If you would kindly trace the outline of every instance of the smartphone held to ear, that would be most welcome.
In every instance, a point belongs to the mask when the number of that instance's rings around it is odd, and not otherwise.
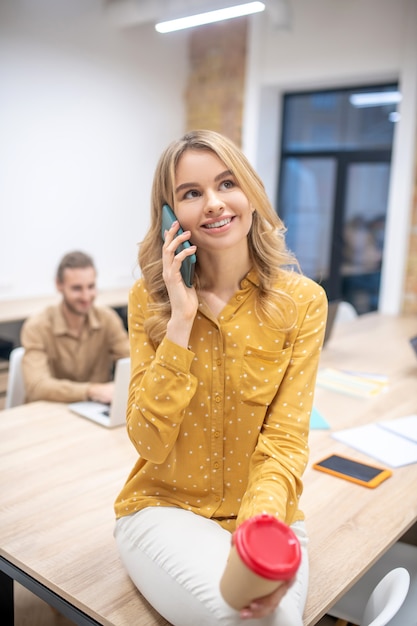
[[[193,279],[196,260],[196,254],[191,255],[186,257],[181,265],[181,274],[185,284],[189,287],[192,287],[193,283]],[[165,203],[162,208],[162,232],[161,232],[163,241],[165,240],[164,233],[171,228],[172,225],[177,219],[171,208]],[[185,241],[179,245],[176,251],[176,254],[183,250],[191,247],[190,241]],[[181,227],[180,227],[176,235],[177,236],[184,232]]]

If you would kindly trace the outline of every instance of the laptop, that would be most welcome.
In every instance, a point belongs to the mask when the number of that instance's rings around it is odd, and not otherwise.
[[[130,357],[117,360],[115,368],[114,385],[114,394],[112,403],[109,405],[102,403],[90,401],[84,401],[71,403],[67,406],[71,411],[85,418],[93,421],[105,427],[112,428],[126,423],[126,414],[130,376]]]
[[[324,339],[323,346],[328,342],[332,333],[334,326],[335,321],[339,306],[340,300],[335,300],[328,303],[328,311],[327,320]]]
[[[417,357],[417,335],[415,336],[410,338],[409,341],[410,344],[416,355]]]

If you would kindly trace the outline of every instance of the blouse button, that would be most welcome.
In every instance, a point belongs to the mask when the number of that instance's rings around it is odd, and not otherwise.
[[[237,301],[241,301],[242,299],[242,295],[237,295],[236,298]]]
[[[221,401],[221,396],[217,395],[215,397],[215,401],[216,403],[220,403]]]

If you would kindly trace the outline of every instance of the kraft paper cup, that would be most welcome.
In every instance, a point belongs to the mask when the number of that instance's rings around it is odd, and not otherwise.
[[[270,515],[262,514],[247,520],[237,528],[232,537],[232,544],[229,556],[220,584],[220,590],[224,599],[232,608],[239,610],[249,605],[252,600],[268,595],[278,588],[283,582],[293,578],[301,562],[301,551],[299,541],[289,526]]]

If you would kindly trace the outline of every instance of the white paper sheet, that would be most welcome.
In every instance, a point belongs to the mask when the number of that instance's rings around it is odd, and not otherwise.
[[[417,443],[382,427],[380,423],[367,425],[335,432],[331,435],[336,439],[376,459],[381,462],[394,468],[417,462]]]
[[[381,422],[378,423],[380,427],[384,428],[394,433],[402,436],[417,443],[417,415],[412,415],[404,417],[395,419]]]

